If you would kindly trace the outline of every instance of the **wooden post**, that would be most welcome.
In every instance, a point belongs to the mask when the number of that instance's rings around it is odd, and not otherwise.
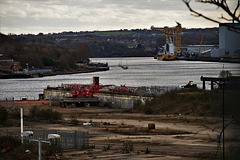
[[[213,90],[213,81],[211,81],[211,90]]]
[[[203,88],[205,91],[205,80],[203,80]]]

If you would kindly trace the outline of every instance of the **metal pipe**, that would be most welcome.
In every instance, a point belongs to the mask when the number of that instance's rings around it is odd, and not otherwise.
[[[39,160],[41,160],[41,147],[42,149],[41,144],[41,140],[39,140],[38,142],[38,146],[39,152],[38,150],[39,154]]]

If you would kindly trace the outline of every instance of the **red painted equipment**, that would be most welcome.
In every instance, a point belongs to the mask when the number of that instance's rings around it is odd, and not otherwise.
[[[120,93],[136,93],[136,91],[138,87],[128,87],[124,85],[120,85],[122,86],[115,86],[115,89],[114,87],[113,92]]]
[[[119,86],[111,85],[99,85],[99,77],[93,77],[93,84],[63,84],[63,87],[71,90],[72,97],[76,98],[79,97],[93,97],[94,94],[99,92],[99,89],[107,89],[111,92],[117,93],[121,93],[125,94],[126,93],[130,93],[134,94],[138,88],[139,87],[128,87],[124,85]]]
[[[99,77],[93,77],[93,84],[85,85],[87,84],[64,84],[64,87],[67,88],[71,89],[72,91],[71,93],[73,97],[93,97],[93,93],[94,94],[99,92]]]

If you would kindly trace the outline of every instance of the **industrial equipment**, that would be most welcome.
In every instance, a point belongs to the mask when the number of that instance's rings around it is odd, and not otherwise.
[[[187,85],[181,87],[186,88],[197,88],[197,84],[192,84],[193,81],[189,81]]]
[[[124,85],[120,85],[122,86],[115,86],[113,90],[112,91],[112,92],[119,93],[136,93],[136,89],[137,91],[138,87],[128,87]]]
[[[177,54],[181,52],[181,32],[184,30],[186,30],[186,28],[182,28],[180,23],[179,22],[175,22],[177,23],[177,26],[173,27],[170,27],[166,26],[163,28],[151,26],[151,29],[154,30],[164,33],[165,33],[166,37],[166,43],[164,47],[164,53],[160,55],[160,59],[157,60],[165,60],[163,59],[170,60],[175,59]],[[176,50],[175,48],[176,46]]]
[[[99,77],[93,77],[93,84],[88,84],[90,85],[86,84],[64,84],[64,88],[72,89],[71,90],[72,97],[76,98],[79,97],[93,97],[93,93],[94,94],[99,92]]]

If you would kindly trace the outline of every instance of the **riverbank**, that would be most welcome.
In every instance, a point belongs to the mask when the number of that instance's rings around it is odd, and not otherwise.
[[[232,63],[240,63],[240,57],[177,57],[173,60],[178,60],[182,61],[180,60],[193,61],[198,61],[213,62],[217,62]],[[155,56],[154,59],[157,59],[157,56]]]
[[[217,57],[203,57],[199,58],[188,58],[187,60],[187,58],[183,60],[192,61],[200,61],[213,62],[217,62],[232,63],[240,63],[240,58],[236,58],[222,57],[221,58]]]
[[[108,71],[109,69],[109,67],[99,67],[95,68],[90,68],[78,70],[70,71],[58,71],[46,73],[30,74],[1,74],[0,72],[0,79],[17,79],[24,78],[22,79],[27,78],[33,78],[49,76],[62,75],[71,74],[86,73],[97,72],[104,71]]]

